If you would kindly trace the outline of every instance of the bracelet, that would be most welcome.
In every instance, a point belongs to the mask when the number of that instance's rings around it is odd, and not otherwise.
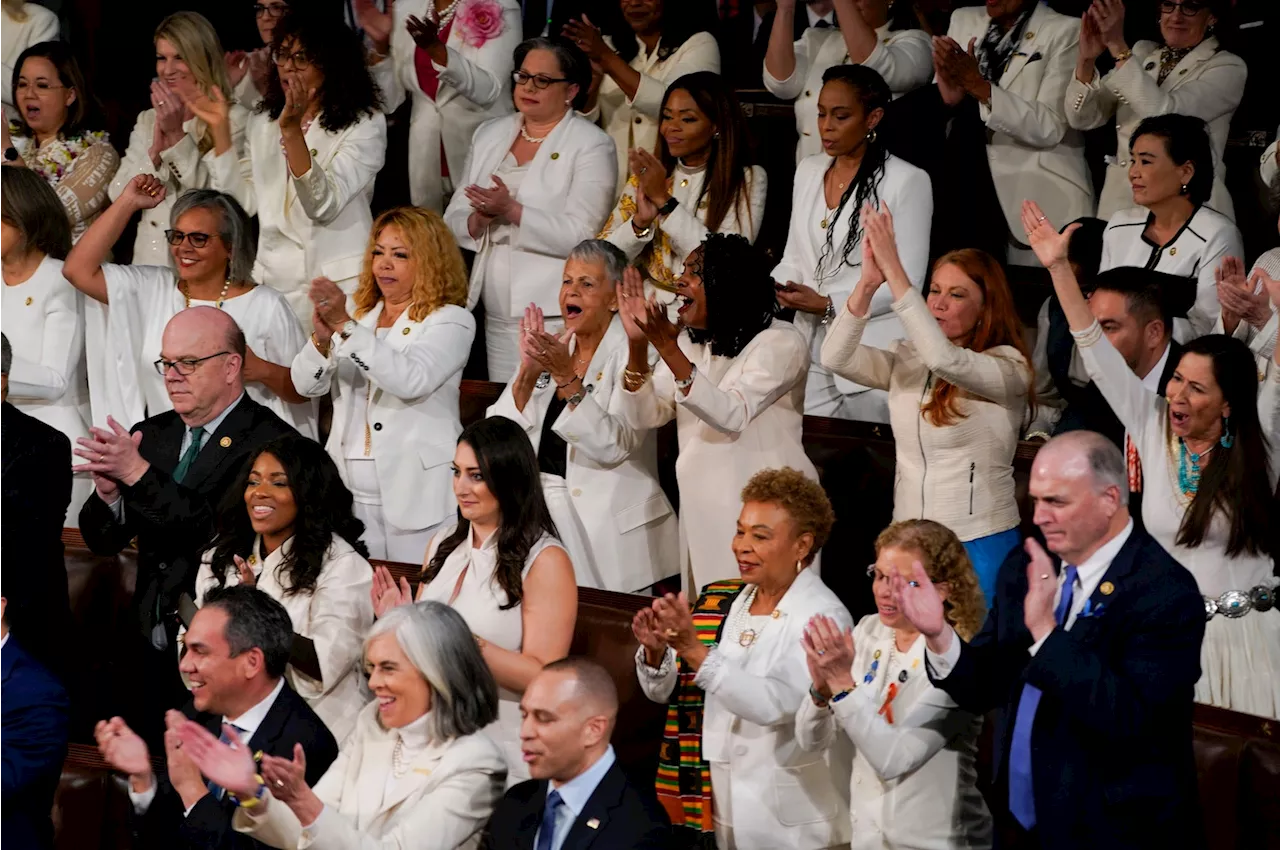
[[[1030,441],[1038,438],[1047,441],[1051,439],[1051,435],[1043,430],[1038,430],[1027,433],[1026,440]]]
[[[571,379],[563,384],[556,383],[557,389],[564,389],[572,384],[576,381],[580,381],[581,377],[575,374]]]
[[[642,229],[637,228],[633,218],[631,225],[634,233],[637,238],[644,239],[648,238],[651,234],[653,229],[653,224],[651,224]]]
[[[311,335],[311,340],[318,352],[325,356],[327,356],[329,348],[329,344],[323,344],[319,341],[315,332],[313,331]]]
[[[651,374],[651,370],[640,372],[634,371],[629,369],[624,369],[624,382],[630,384],[634,384],[637,388],[642,385],[648,379]]]
[[[261,804],[266,795],[267,789],[265,781],[261,775],[258,774],[254,777],[257,782],[258,786],[253,797],[242,801],[239,797],[232,792],[227,791],[226,796],[231,799],[234,805],[243,808],[248,809],[253,808]]]
[[[841,691],[833,695],[830,701],[832,704],[839,702],[853,692],[856,688],[856,684],[851,687]]]
[[[820,708],[825,708],[829,706],[829,701],[812,685],[809,686],[809,695],[813,703]]]
[[[693,383],[698,374],[696,365],[691,364],[691,369],[688,378],[682,380],[678,379],[674,381],[675,387],[682,392],[687,392]]]
[[[1127,49],[1120,52],[1118,55],[1114,56],[1114,61],[1117,63],[1123,62],[1132,57],[1133,53],[1132,49]]]

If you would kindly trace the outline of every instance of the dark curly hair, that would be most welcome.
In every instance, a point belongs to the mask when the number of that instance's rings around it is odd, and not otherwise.
[[[507,595],[507,604],[500,609],[507,610],[520,604],[523,596],[522,579],[527,555],[544,533],[556,537],[558,533],[546,504],[541,484],[538,461],[528,436],[522,428],[504,417],[491,417],[473,423],[464,429],[457,442],[469,445],[475,454],[484,483],[497,499],[501,518],[497,541],[496,582]],[[438,575],[449,555],[468,540],[471,524],[459,511],[456,529],[441,542],[422,573],[422,581],[429,583]]]
[[[363,557],[368,558],[368,550],[361,538],[365,525],[353,515],[353,497],[343,482],[332,458],[317,442],[300,436],[284,436],[265,444],[248,458],[234,484],[226,491],[220,507],[211,566],[218,587],[224,586],[228,575],[236,570],[233,556],[250,557],[256,534],[251,525],[244,495],[255,461],[262,455],[272,455],[283,467],[297,510],[291,545],[280,566],[286,580],[281,582],[287,596],[314,592],[328,550],[336,535],[346,541]]]
[[[709,344],[714,355],[736,357],[757,334],[769,326],[777,312],[776,292],[766,257],[742,235],[711,233],[686,261],[686,271],[701,279],[706,301],[707,328],[688,330],[692,342]]]
[[[288,41],[294,42],[294,49],[303,49],[311,63],[322,72],[324,81],[319,92],[320,108],[319,123],[327,132],[339,131],[380,110],[383,104],[381,94],[367,67],[364,47],[359,36],[338,21],[314,14],[300,14],[296,11],[281,19],[274,29],[271,49],[273,54]],[[284,109],[285,96],[276,64],[272,62],[269,71],[267,90],[258,109],[276,121]]]

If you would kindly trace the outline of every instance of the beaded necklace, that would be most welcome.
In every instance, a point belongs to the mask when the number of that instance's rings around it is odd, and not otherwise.
[[[763,625],[759,631],[745,627],[751,615],[750,610],[758,591],[758,585],[751,585],[743,597],[743,603],[734,616],[732,626],[737,633],[737,641],[740,646],[748,648],[756,642],[763,630]],[[778,619],[782,613],[775,607],[774,611],[769,615],[771,619]]]
[[[1187,447],[1184,440],[1179,436],[1178,486],[1183,495],[1187,497],[1192,497],[1196,494],[1201,478],[1201,462],[1213,449],[1212,445],[1202,453],[1191,452]]]
[[[228,294],[231,283],[229,277],[225,282],[217,299],[215,307],[221,310]],[[179,282],[179,286],[184,298],[184,309],[188,309],[192,306],[187,282],[184,280]]]

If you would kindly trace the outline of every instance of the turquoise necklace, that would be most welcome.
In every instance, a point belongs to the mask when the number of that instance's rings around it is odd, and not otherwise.
[[[1201,477],[1201,461],[1212,451],[1213,446],[1201,453],[1192,452],[1188,450],[1184,440],[1179,436],[1179,450],[1178,481],[1179,487],[1184,496],[1193,497],[1197,492]]]

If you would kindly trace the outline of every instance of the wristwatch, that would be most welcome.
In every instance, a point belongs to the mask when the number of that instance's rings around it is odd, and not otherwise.
[[[828,296],[826,306],[820,324],[824,327],[834,320],[836,313],[833,299]]]
[[[358,324],[354,320],[348,319],[341,327],[338,331],[338,333],[342,340],[347,340],[354,331]]]
[[[692,385],[698,373],[695,365],[691,365],[690,373],[687,379],[680,380],[678,379],[674,381],[675,387],[683,393],[687,393],[688,390]]]
[[[679,202],[675,196],[671,196],[665,203],[658,208],[659,214],[666,216],[675,210]]]
[[[19,159],[19,153],[15,146],[9,145],[11,146],[6,147],[3,154],[5,161],[12,162]]]

